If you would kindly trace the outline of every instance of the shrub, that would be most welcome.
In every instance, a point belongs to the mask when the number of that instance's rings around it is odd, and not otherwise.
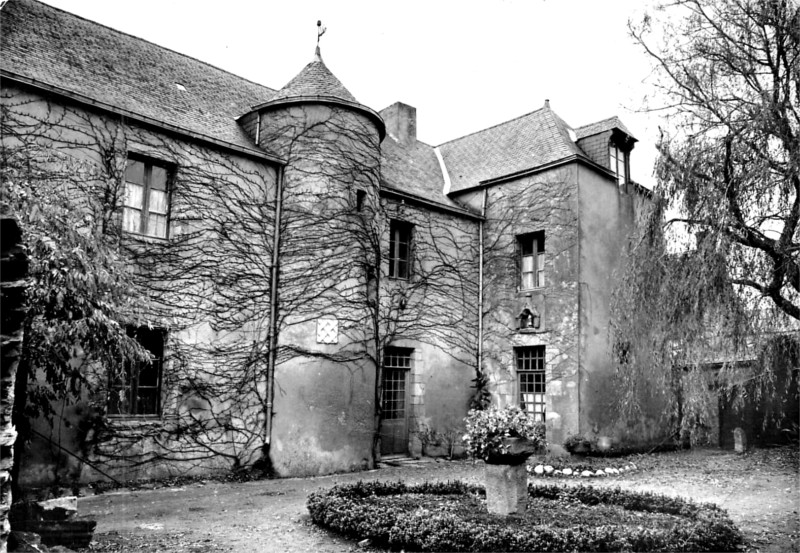
[[[587,438],[581,435],[570,435],[564,440],[563,445],[566,450],[570,453],[580,452],[581,453],[587,453],[592,450],[592,442]]]
[[[511,406],[504,409],[470,410],[465,420],[467,432],[462,439],[466,445],[466,451],[474,457],[486,460],[491,454],[508,454],[508,447],[502,443],[505,438],[524,438],[537,447],[545,447],[545,432],[543,423],[533,421],[531,417],[519,408]]]
[[[530,507],[526,513],[507,517],[486,513],[483,488],[458,482],[407,485],[403,483],[359,482],[313,493],[308,498],[308,509],[315,523],[354,538],[370,538],[375,545],[397,549],[432,551],[647,551],[733,551],[743,543],[741,536],[724,511],[712,504],[697,504],[679,499],[652,494],[590,487],[529,486]]]

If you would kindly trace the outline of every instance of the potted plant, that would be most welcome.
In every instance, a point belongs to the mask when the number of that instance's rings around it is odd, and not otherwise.
[[[533,420],[526,412],[517,407],[508,407],[503,409],[493,408],[482,410],[470,410],[465,420],[467,432],[463,438],[467,453],[476,458],[480,458],[490,464],[502,464],[515,465],[524,462],[530,455],[542,451],[546,445],[544,424]]]
[[[591,441],[587,438],[579,434],[575,434],[567,437],[563,443],[564,447],[570,454],[585,455],[591,451],[592,447]]]

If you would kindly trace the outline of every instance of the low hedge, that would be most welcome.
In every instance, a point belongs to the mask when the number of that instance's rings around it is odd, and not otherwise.
[[[572,487],[551,485],[529,487],[529,508],[527,513],[505,517],[486,512],[484,488],[456,482],[409,485],[402,483],[360,482],[311,493],[307,503],[312,520],[319,525],[357,539],[369,538],[376,545],[398,550],[444,551],[735,551],[743,542],[741,535],[723,510],[712,504],[699,504],[665,496],[583,486]]]
[[[592,449],[583,456],[587,457],[608,458],[626,457],[636,455],[673,452],[688,449],[687,445],[675,443],[667,443],[653,446],[631,446],[621,445],[613,446],[607,450]]]

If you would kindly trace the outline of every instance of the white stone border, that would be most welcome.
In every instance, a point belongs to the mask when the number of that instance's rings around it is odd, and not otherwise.
[[[579,478],[602,477],[617,476],[638,470],[638,468],[634,463],[630,462],[619,468],[612,468],[598,469],[594,471],[586,470],[580,471],[567,467],[561,469],[557,469],[551,465],[539,464],[535,465],[530,465],[527,467],[529,475],[538,477],[569,478]]]

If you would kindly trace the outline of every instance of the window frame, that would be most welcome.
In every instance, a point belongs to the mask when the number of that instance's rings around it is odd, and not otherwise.
[[[174,165],[164,161],[133,153],[129,153],[126,162],[124,181],[122,225],[123,231],[127,234],[150,239],[163,240],[168,240],[170,235],[173,179],[175,171]],[[154,185],[153,178],[154,167],[163,170],[165,174],[164,186],[165,202],[165,213],[151,212],[151,194]],[[151,218],[151,214],[164,217],[164,235],[147,233]],[[132,162],[144,164],[142,183],[133,182],[128,180],[128,172]],[[129,205],[129,185],[142,187],[142,202],[140,206]],[[133,210],[138,211],[138,230],[130,230],[126,228],[126,210]]]
[[[610,169],[615,175],[618,186],[622,187],[629,182],[629,152],[620,147],[616,142],[612,141],[609,144],[609,157]],[[620,174],[620,167],[621,166],[622,171]]]
[[[408,280],[412,277],[413,259],[413,224],[405,221],[394,219],[390,219],[389,231],[388,272],[388,277],[397,280]],[[404,242],[399,238],[406,237],[405,243],[406,251],[404,256],[402,256],[402,247]],[[400,270],[405,266],[405,271]]]
[[[546,287],[546,278],[545,273],[546,263],[545,232],[542,230],[520,235],[517,236],[517,260],[518,278],[517,276],[518,287],[519,291],[540,289]],[[532,286],[526,286],[526,275],[531,275]],[[526,258],[531,258],[530,270],[526,270]],[[532,245],[527,251],[526,244]],[[530,250],[530,254],[525,252]]]
[[[159,328],[138,327],[128,326],[127,331],[128,335],[133,338],[150,353],[151,359],[149,363],[141,361],[132,362],[126,360],[123,364],[122,373],[117,380],[111,373],[109,377],[109,391],[107,404],[108,416],[118,418],[159,418],[162,413],[162,387],[164,362],[166,355],[167,335],[166,330]],[[140,385],[140,377],[147,367],[155,371],[155,385]],[[144,403],[138,392],[143,389],[150,390],[150,398],[154,407],[142,413]],[[158,340],[157,348],[148,347],[154,339]],[[113,406],[116,392],[119,405]]]
[[[517,404],[527,415],[532,415],[536,422],[546,422],[547,409],[546,404],[547,391],[546,386],[546,345],[514,347],[514,358],[516,367],[517,385]],[[526,398],[529,394],[532,398]]]
[[[398,420],[406,418],[409,405],[409,388],[408,375],[412,369],[414,349],[388,346],[384,348],[383,357],[381,415],[382,420]],[[389,396],[387,392],[398,392],[399,388],[389,389],[386,383],[399,382],[401,380],[387,380],[389,371],[404,375],[403,397]]]

